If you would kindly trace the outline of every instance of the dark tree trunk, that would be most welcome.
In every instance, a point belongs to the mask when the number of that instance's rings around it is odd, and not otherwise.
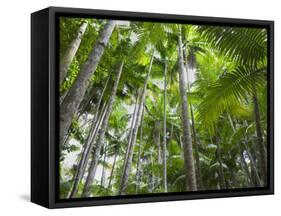
[[[90,191],[94,178],[98,163],[100,152],[101,149],[104,144],[104,137],[107,127],[109,118],[112,111],[113,106],[119,82],[123,68],[124,62],[121,62],[121,63],[118,69],[118,72],[115,79],[111,95],[110,96],[108,103],[108,105],[105,116],[103,120],[99,134],[99,138],[97,141],[92,158],[88,172],[88,174],[84,187],[82,195],[82,197],[87,197],[90,195]]]
[[[136,118],[133,132],[131,141],[132,142],[128,143],[128,148],[127,153],[128,151],[128,156],[126,161],[124,161],[124,166],[122,175],[121,180],[121,184],[119,190],[119,195],[123,195],[126,194],[127,187],[128,183],[129,175],[130,173],[133,156],[134,148],[136,140],[138,130],[139,122],[141,118],[142,113],[145,99],[146,93],[147,84],[149,79],[149,77],[152,67],[152,65],[154,57],[154,51],[153,51],[147,75],[145,81],[140,100],[137,114]]]
[[[220,141],[217,137],[216,139],[217,149],[217,157],[219,164],[219,170],[218,170],[220,181],[220,189],[226,189],[226,184],[224,172],[223,168],[223,164],[221,154],[221,146]]]
[[[88,24],[87,22],[83,22],[81,26],[79,28],[75,37],[70,44],[70,45],[64,54],[61,60],[60,65],[60,86],[66,77],[68,71],[72,61],[80,45],[82,37],[84,34]]]
[[[185,167],[186,183],[186,190],[197,191],[196,178],[194,163],[192,145],[191,132],[190,127],[188,107],[188,102],[186,92],[186,85],[184,77],[185,70],[183,58],[182,44],[181,27],[180,25],[180,27],[178,37],[178,45],[179,67],[179,87],[181,99],[182,117],[181,119],[183,128],[183,143],[184,163]]]
[[[115,21],[110,20],[105,26],[101,32],[94,46],[92,51],[87,60],[83,66],[76,79],[72,86],[70,88],[66,96],[60,106],[60,144],[67,133],[70,125],[74,116],[76,115],[81,102],[83,99],[86,91],[88,87],[90,78],[95,71],[110,37],[115,26]]]

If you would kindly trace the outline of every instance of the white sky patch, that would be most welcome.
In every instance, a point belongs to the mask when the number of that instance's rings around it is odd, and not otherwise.
[[[189,66],[186,72],[186,67],[185,69],[184,78],[184,82],[189,84],[190,86],[195,80],[196,82],[196,75],[197,71],[196,68],[191,68]]]
[[[124,27],[129,27],[130,23],[130,21],[124,20],[117,20],[116,23],[117,26]]]

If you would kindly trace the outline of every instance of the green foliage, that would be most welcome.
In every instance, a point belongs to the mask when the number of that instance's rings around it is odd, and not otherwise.
[[[241,64],[253,65],[257,65],[260,61],[264,61],[267,54],[267,33],[266,29],[247,28],[229,27],[225,27],[223,28],[219,27],[200,26],[198,29],[202,37],[206,40],[214,47],[219,48],[220,52],[228,56]]]
[[[264,71],[253,71],[250,69],[243,67],[238,67],[232,72],[226,73],[221,76],[210,88],[208,92],[206,93],[205,100],[201,102],[198,108],[198,118],[206,124],[206,127],[209,127],[211,132],[214,133],[214,122],[216,122],[221,114],[227,111],[238,111],[237,108],[241,111],[241,115],[243,115],[243,107],[245,104],[248,97],[253,94],[254,90],[259,86],[263,86],[265,83],[265,76]]]
[[[187,175],[184,163],[182,117],[182,103],[179,89],[178,24],[130,21],[118,21],[96,70],[90,79],[88,89],[81,103],[88,102],[86,108],[79,108],[80,115],[73,119],[68,135],[69,139],[63,144],[60,159],[60,197],[67,198],[73,184],[73,177],[77,170],[77,166],[69,167],[69,159],[76,158],[74,165],[76,165],[88,134],[90,122],[96,115],[101,117],[96,106],[107,79],[108,84],[100,105],[106,104],[111,94],[117,68],[121,61],[125,62],[113,107],[106,130],[104,144],[108,145],[100,151],[98,170],[91,188],[91,196],[96,197],[118,195],[128,146],[135,103],[139,103],[137,96],[142,91],[153,51],[154,49],[154,59],[145,97],[143,121],[139,125],[136,141],[133,151],[131,167],[126,194],[164,193],[163,180],[163,162],[158,162],[158,148],[155,141],[156,135],[160,137],[161,153],[160,159],[163,160],[163,145],[166,133],[167,150],[166,163],[168,192],[182,192],[187,190],[186,180]],[[197,183],[199,180],[199,167],[201,174],[202,186],[199,190],[210,190],[242,188],[252,187],[254,183],[254,165],[259,162],[259,152],[256,145],[257,133],[253,95],[257,97],[264,149],[267,145],[267,35],[265,29],[212,26],[182,25],[184,63],[189,75],[192,68],[195,81],[191,82],[185,92],[188,101],[190,133],[192,137],[194,158],[198,157],[195,163]],[[71,64],[66,78],[60,87],[60,95],[63,96],[73,84],[89,55],[106,20],[71,18],[60,18],[60,57],[64,54],[82,22],[87,21],[89,25],[82,39],[81,44]],[[164,103],[164,67],[167,66],[166,100]],[[81,196],[85,182],[85,176],[79,184],[77,197]],[[104,182],[102,182],[101,169],[105,170]],[[164,133],[164,113],[166,113],[166,130]],[[246,160],[246,166],[241,164],[241,159]],[[258,166],[258,176],[263,174]],[[254,161],[249,157],[249,153],[254,156]],[[249,170],[250,176],[244,171]]]

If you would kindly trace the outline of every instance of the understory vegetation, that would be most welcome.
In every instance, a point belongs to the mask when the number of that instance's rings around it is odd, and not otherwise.
[[[71,198],[176,192],[249,188],[267,186],[267,29],[239,27],[213,26],[149,22],[108,20],[61,17],[59,22],[60,54],[59,80],[60,86],[60,198]]]

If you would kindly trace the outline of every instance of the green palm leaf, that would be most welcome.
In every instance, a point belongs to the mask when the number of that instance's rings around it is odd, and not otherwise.
[[[264,69],[257,71],[251,70],[245,67],[239,66],[234,71],[225,74],[218,79],[211,87],[205,97],[203,101],[198,105],[197,116],[198,120],[202,121],[205,126],[209,128],[211,133],[213,131],[215,124],[221,114],[226,111],[230,111],[247,100],[249,95],[253,92],[255,87],[259,87],[265,84],[265,77]]]
[[[213,47],[217,47],[222,54],[226,55],[243,64],[252,65],[256,65],[260,62],[266,60],[267,46],[267,33],[265,29],[247,28],[225,27],[224,28],[220,27],[200,26],[202,27],[198,27],[198,31],[201,33],[203,38],[208,42],[210,42]]]

